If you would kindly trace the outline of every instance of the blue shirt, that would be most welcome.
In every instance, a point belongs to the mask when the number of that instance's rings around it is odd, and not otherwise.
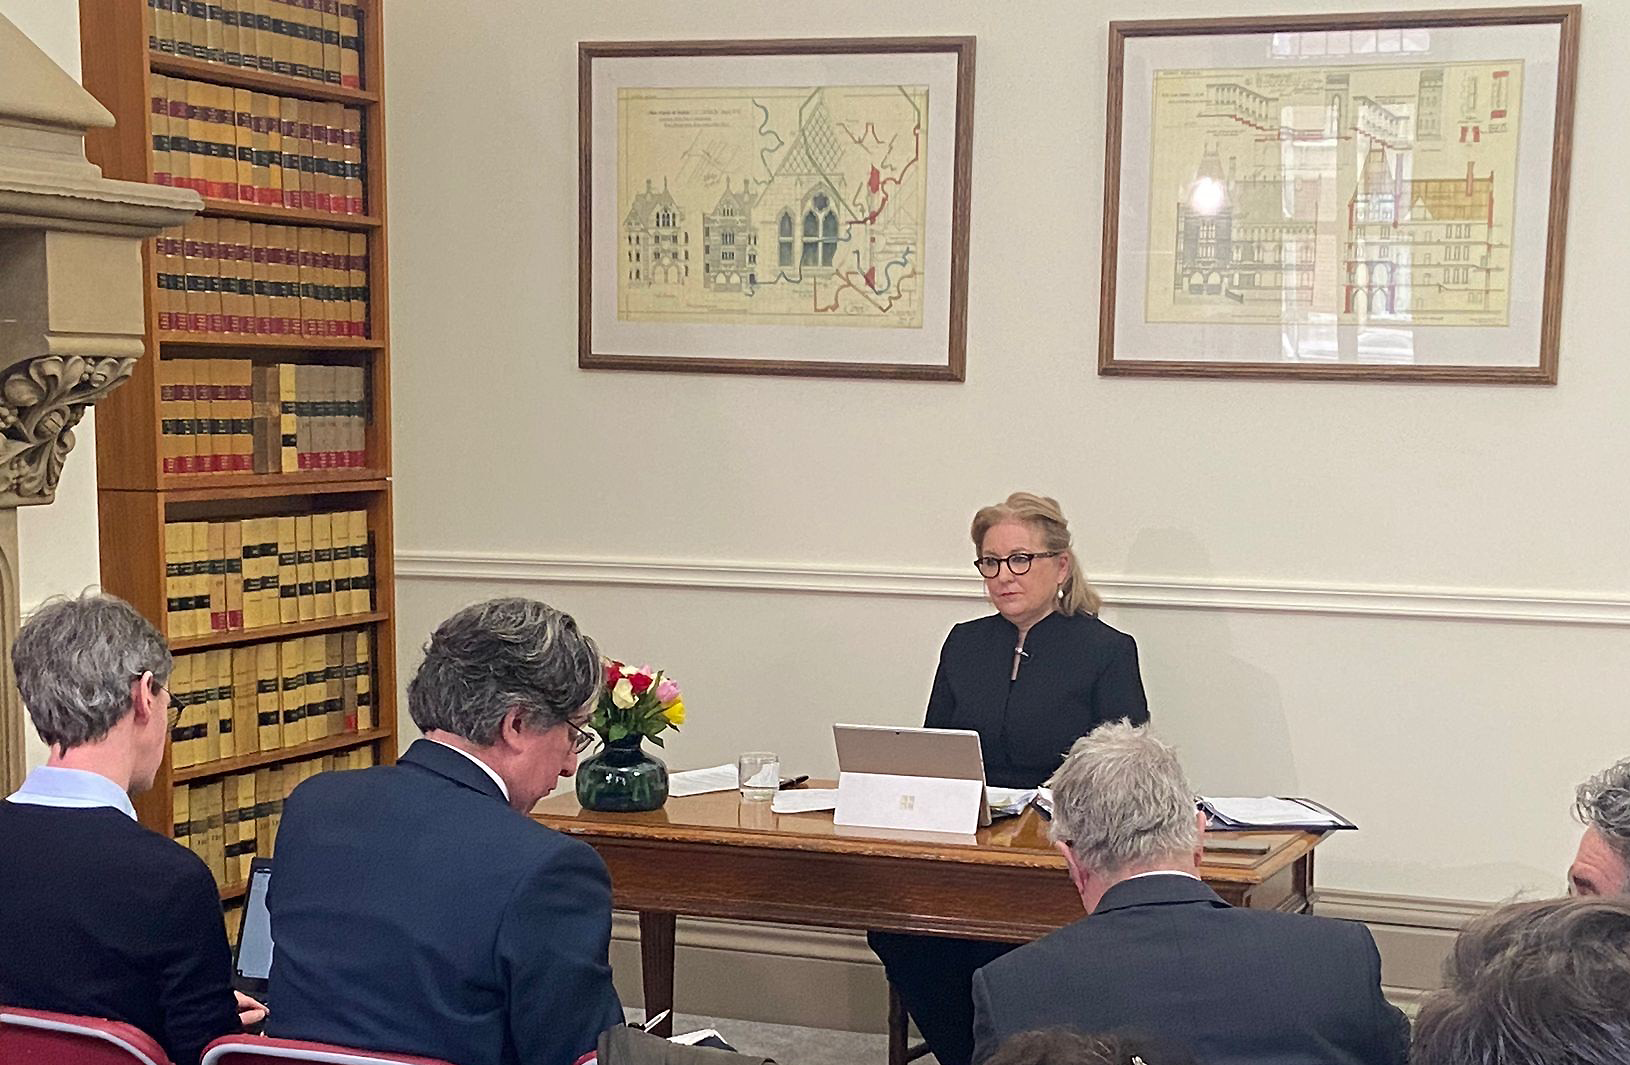
[[[137,815],[128,795],[111,780],[91,771],[63,767],[39,766],[29,773],[19,790],[10,795],[7,800],[14,803],[64,808],[87,809],[109,807],[120,810],[135,821]]]

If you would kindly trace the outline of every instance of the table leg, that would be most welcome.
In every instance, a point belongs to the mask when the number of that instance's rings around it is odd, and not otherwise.
[[[644,1009],[647,1018],[673,1007],[675,940],[675,914],[657,911],[641,911],[639,917]],[[672,1035],[673,1019],[671,1014],[650,1031],[665,1038]]]

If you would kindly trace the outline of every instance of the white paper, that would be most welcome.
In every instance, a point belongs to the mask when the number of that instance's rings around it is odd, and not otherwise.
[[[1272,797],[1222,797],[1204,799],[1208,806],[1220,817],[1234,823],[1253,826],[1296,825],[1339,825],[1340,821],[1328,814],[1292,799]]]
[[[669,773],[669,797],[681,797],[716,792],[737,790],[737,767],[733,763],[719,766]]]
[[[1035,803],[1038,808],[1050,818],[1054,815],[1054,795],[1051,787],[1043,786],[1038,788]]]
[[[676,1035],[670,1038],[669,1042],[681,1045],[694,1045],[708,1038],[716,1038],[723,1041],[723,1037],[716,1029],[708,1028],[680,1035]]]
[[[780,783],[780,767],[779,762],[771,762],[760,767],[742,786],[753,788],[777,788]]]
[[[779,814],[788,814],[832,810],[836,809],[838,793],[836,789],[820,789],[805,788],[779,791],[772,800],[772,812]]]

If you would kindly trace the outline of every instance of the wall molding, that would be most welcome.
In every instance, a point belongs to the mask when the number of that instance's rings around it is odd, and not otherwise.
[[[1463,621],[1630,627],[1630,595],[1551,592],[1535,590],[1350,585],[1319,582],[1294,583],[1201,578],[1118,575],[1093,578],[1107,605],[1121,607],[1366,616]],[[886,596],[920,599],[983,599],[979,579],[958,570],[857,568],[794,563],[695,561],[421,551],[397,553],[397,580],[629,586],[829,595]]]

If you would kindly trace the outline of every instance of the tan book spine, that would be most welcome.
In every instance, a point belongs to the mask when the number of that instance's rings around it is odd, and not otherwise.
[[[224,885],[226,881],[224,846],[224,795],[221,781],[216,780],[205,784],[203,789],[206,797],[207,821],[207,862],[218,884]]]
[[[232,422],[233,458],[233,469],[238,472],[252,472],[254,449],[253,420],[253,364],[247,359],[231,360],[231,373],[229,381]],[[246,235],[249,223],[239,222],[241,229]],[[245,317],[252,320],[253,316],[251,312]]]
[[[186,93],[186,81],[176,78],[167,78],[166,82],[167,88],[168,121],[167,125],[169,137],[171,182],[174,187],[193,188],[193,170],[190,157],[191,149],[191,138],[189,122],[189,104]]]
[[[290,97],[276,97],[278,140],[281,157],[283,207],[299,208],[300,141],[298,135],[297,109],[300,101]],[[287,39],[285,35],[279,35],[280,42]]]
[[[251,368],[251,469],[258,474],[277,472],[278,464],[274,459],[278,454],[276,435],[277,426],[276,407],[276,366],[255,364]]]
[[[152,132],[152,161],[153,183],[170,187],[173,183],[170,158],[169,103],[169,78],[154,73],[151,77],[150,100],[150,121]]]
[[[320,619],[335,617],[334,582],[334,546],[332,514],[328,513],[311,514],[313,562],[313,595],[315,618]]]
[[[256,648],[248,645],[229,649],[231,666],[234,746],[237,755],[256,753],[260,750],[258,714]]]
[[[329,127],[330,106],[325,102],[310,102],[305,107],[309,118],[313,148],[313,181],[315,210],[326,213],[335,213],[333,187],[330,180],[329,145],[330,136]]]
[[[377,717],[373,699],[372,650],[372,629],[359,632],[357,647],[356,685],[357,725],[359,731],[368,731],[377,727]]]
[[[203,34],[204,51],[198,57],[214,63],[223,63],[225,53],[223,41],[223,26],[219,17],[221,11],[218,0],[214,5],[198,5],[204,8],[201,18]]]
[[[162,472],[167,475],[179,472],[177,468],[178,451],[177,444],[177,366],[175,362],[159,359],[156,370],[159,386],[159,413],[161,428],[160,454]]]
[[[312,80],[321,83],[327,83],[323,65],[324,57],[322,16],[320,0],[301,0],[299,6],[302,10],[301,18],[304,25],[303,52],[308,77]]]
[[[255,323],[253,332],[258,335],[268,336],[275,332],[271,307],[271,290],[267,242],[267,226],[262,223],[252,223],[250,229],[250,269]]]
[[[342,172],[346,194],[345,213],[353,215],[362,215],[366,213],[362,148],[362,112],[356,108],[344,107],[342,114],[343,152],[342,156],[344,168]]]
[[[191,828],[190,799],[190,789],[184,784],[172,787],[172,838],[181,845],[190,847]]]
[[[155,238],[153,258],[155,297],[160,332],[178,332],[183,324],[178,318],[184,317],[184,299],[185,285],[182,243],[179,229],[171,229],[160,232]]]
[[[184,225],[182,230],[184,291],[182,301],[184,312],[180,324],[184,331],[191,333],[204,333],[208,331],[208,306],[207,299],[209,282],[204,254],[204,228],[202,219],[193,219]]]
[[[226,648],[208,651],[209,660],[212,670],[220,741],[218,758],[230,758],[239,753],[234,728],[236,719],[233,701],[233,683],[230,651]]]
[[[238,783],[239,805],[242,815],[239,836],[239,848],[240,860],[238,878],[240,882],[247,882],[258,847],[258,838],[255,813],[255,782],[253,773],[242,773],[233,777]]]
[[[300,514],[295,520],[296,561],[298,586],[298,621],[310,621],[316,619],[313,529],[312,516]]]
[[[351,326],[350,335],[361,338],[371,335],[369,328],[369,301],[367,273],[367,239],[365,233],[353,233],[348,235],[348,300]]]
[[[149,49],[153,52],[169,55],[175,54],[174,4],[177,0],[154,0],[150,5],[151,17],[149,39]]]
[[[240,631],[245,628],[244,609],[245,592],[243,570],[243,520],[228,520],[223,523],[224,537],[225,594],[226,606],[226,631]]]
[[[335,512],[331,516],[334,610],[336,617],[352,614],[352,580],[351,533],[349,512]]]
[[[325,335],[331,337],[347,335],[349,331],[349,315],[343,292],[348,276],[345,267],[348,249],[347,234],[337,230],[328,230],[323,233],[322,250],[323,262],[322,267]]]
[[[340,3],[339,25],[340,39],[340,69],[342,86],[349,88],[361,88],[363,84],[359,13],[356,3]]]
[[[183,706],[175,727],[171,731],[171,763],[173,769],[187,768],[195,763],[190,721],[188,712],[190,708],[186,698],[191,689],[192,655],[179,655],[174,657],[171,675],[167,685],[175,696],[181,699]]]
[[[349,370],[347,391],[348,417],[350,428],[350,453],[349,466],[360,469],[367,465],[367,370],[363,367],[354,367]]]
[[[337,635],[340,639],[340,664],[341,712],[344,731],[355,734],[359,729],[357,706],[357,644],[359,633],[355,630],[347,630]]]
[[[205,119],[209,196],[225,200],[236,200],[236,135],[232,88],[197,82],[195,89],[204,95],[201,101]]]
[[[294,367],[296,424],[296,448],[298,468],[304,470],[317,468],[318,454],[313,441],[317,420],[317,412],[314,397],[316,393],[316,367],[308,364],[299,364]]]
[[[299,621],[298,575],[296,529],[297,524],[295,516],[281,516],[276,518],[277,554],[278,564],[279,624],[290,624]]]
[[[308,739],[304,693],[303,639],[296,638],[283,641],[279,644],[279,664],[281,693],[282,737],[285,746],[297,746]]]
[[[300,227],[288,226],[280,228],[283,240],[283,270],[285,297],[286,328],[290,336],[300,336],[303,332],[299,243]],[[297,186],[294,194],[299,195]]]
[[[227,610],[225,543],[225,522],[212,522],[207,524],[207,562],[209,582],[209,633],[219,633],[228,631]]]
[[[246,123],[248,132],[248,159],[250,170],[250,185],[248,201],[258,205],[266,205],[270,194],[272,164],[266,115],[268,97],[264,93],[248,92],[247,116],[240,111],[239,117],[240,127]]]
[[[202,711],[203,743],[199,758],[200,763],[213,763],[222,757],[220,723],[219,693],[216,684],[216,651],[200,652],[194,674],[195,691],[198,695]]]
[[[256,845],[258,856],[269,857],[271,853],[271,832],[272,770],[263,767],[255,770],[253,774],[254,782]]]
[[[320,0],[322,23],[322,72],[325,83],[332,86],[341,86],[341,59],[339,5],[338,0]]]
[[[233,199],[247,203],[257,202],[254,171],[253,94],[250,89],[234,88],[231,92],[234,123],[234,162],[235,184]]]
[[[205,473],[219,472],[219,438],[217,430],[217,412],[218,402],[215,381],[217,360],[194,360],[194,378],[193,389],[196,431],[195,440],[195,472]]]
[[[228,14],[228,21],[237,27],[237,66],[247,69],[258,69],[258,32],[252,4],[249,0],[223,0]]]
[[[320,107],[315,101],[298,101],[296,111],[299,130],[300,146],[301,196],[300,205],[304,210],[317,211],[316,182],[320,128]]]
[[[273,69],[276,74],[289,77],[294,76],[292,31],[287,16],[288,6],[280,0],[275,0],[268,6],[274,33],[272,48]]]
[[[267,185],[261,195],[260,203],[269,206],[285,206],[285,162],[283,156],[283,146],[280,98],[270,95],[257,95],[256,102],[258,123],[265,140],[265,155],[267,171]]]
[[[219,0],[218,6],[221,14],[223,62],[230,66],[241,67],[243,63],[242,30],[236,3],[232,0]]]
[[[166,612],[164,620],[164,630],[169,640],[185,638],[190,604],[190,588],[187,578],[189,541],[180,523],[166,523],[163,529],[165,564],[165,580]]]
[[[278,643],[265,643],[254,646],[256,710],[260,750],[273,751],[282,747],[281,693]]]
[[[326,654],[325,641],[322,635],[302,637],[302,660],[304,668],[304,699],[307,710],[308,740],[327,737],[330,733],[326,702]]]
[[[278,519],[274,517],[260,518],[259,555],[261,605],[260,609],[261,627],[272,626],[280,624],[280,569],[278,553]]]
[[[290,473],[306,468],[301,459],[300,442],[300,416],[299,369],[297,365],[285,363],[277,365],[279,406],[279,457],[281,472]]]
[[[226,328],[222,296],[222,277],[220,255],[220,220],[213,218],[200,218],[193,223],[200,229],[201,266],[204,283],[203,303],[204,331],[213,334],[225,334]]]
[[[332,633],[316,638],[322,641],[324,649],[324,669],[325,705],[329,735],[335,735],[354,730],[354,725],[348,730],[344,697],[344,680],[343,643],[340,633]]]

